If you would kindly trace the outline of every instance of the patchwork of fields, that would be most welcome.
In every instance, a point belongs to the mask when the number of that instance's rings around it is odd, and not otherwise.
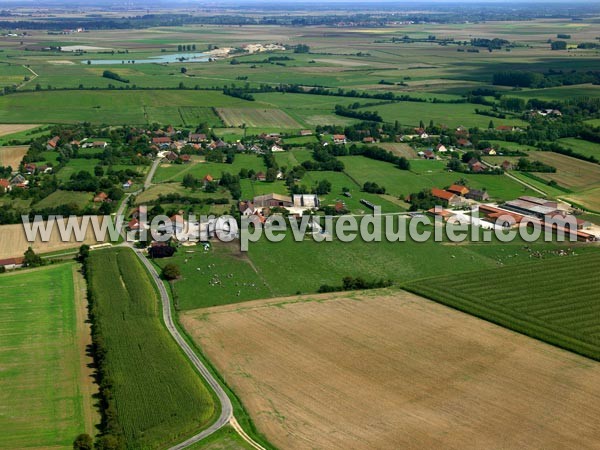
[[[372,449],[401,448],[491,448],[501,443],[504,448],[593,448],[600,437],[596,418],[600,411],[600,403],[592,400],[600,398],[600,367],[585,358],[560,350],[402,291],[373,291],[284,298],[185,312],[181,322],[235,391],[252,416],[258,429],[277,447],[289,449],[323,448]]]
[[[599,360],[600,355],[600,284],[594,282],[600,267],[600,253],[594,252],[589,254],[562,258],[542,262],[471,273],[465,276],[478,282],[466,283],[460,277],[446,276],[431,278],[407,284],[407,289],[434,300],[528,335]]]
[[[0,167],[11,167],[14,171],[18,170],[20,164],[23,158],[27,152],[30,146],[6,146],[4,147],[0,147]]]
[[[86,310],[85,285],[74,264],[62,264],[33,270],[8,274],[0,276],[0,307],[2,311],[0,326],[0,418],[4,431],[0,435],[0,448],[70,448],[75,436],[84,432],[94,435],[99,416],[93,405],[93,380],[88,365],[92,360],[86,356],[86,346],[90,343],[89,330],[85,323],[87,314]]]

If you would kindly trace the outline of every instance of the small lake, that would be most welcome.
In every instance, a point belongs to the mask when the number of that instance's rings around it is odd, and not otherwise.
[[[82,61],[82,64],[87,64],[89,60],[92,65],[115,65],[117,64],[122,65],[133,64],[162,63],[166,63],[189,62],[193,63],[198,62],[207,62],[211,56],[201,53],[178,53],[176,54],[165,54],[158,56],[141,59],[136,59],[134,60],[130,59],[131,55],[118,55],[123,58],[119,59],[96,60],[92,59]]]

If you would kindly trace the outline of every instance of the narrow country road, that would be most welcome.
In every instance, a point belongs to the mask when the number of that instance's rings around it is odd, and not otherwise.
[[[160,292],[164,322],[168,330],[179,346],[206,381],[215,393],[221,406],[221,413],[217,421],[207,428],[183,442],[172,447],[171,450],[180,450],[200,441],[218,430],[229,423],[233,417],[233,408],[230,399],[217,381],[191,348],[179,332],[174,324],[172,315],[169,295],[157,271],[148,259],[138,250],[134,250],[138,257],[148,270]]]
[[[220,404],[221,412],[217,420],[210,426],[185,441],[174,446],[169,450],[182,450],[204,439],[229,424],[250,446],[257,450],[267,450],[249,436],[238,423],[233,414],[233,406],[225,391],[182,336],[176,327],[172,315],[169,295],[156,269],[141,250],[135,249],[132,243],[125,241],[120,245],[131,248],[149,272],[160,293],[164,323],[173,338],[216,395]],[[148,189],[152,184],[153,177],[163,158],[157,158],[153,163],[144,183],[144,189]],[[139,193],[142,189],[126,195],[117,212],[117,216],[124,213],[130,197]],[[125,238],[125,231],[121,230],[124,238]]]

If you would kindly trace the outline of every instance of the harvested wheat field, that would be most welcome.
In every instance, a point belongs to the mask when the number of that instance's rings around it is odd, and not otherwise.
[[[50,235],[48,242],[43,242],[38,235],[35,242],[31,243],[28,240],[22,224],[13,224],[9,225],[4,225],[0,226],[0,259],[13,258],[22,256],[30,245],[36,253],[48,253],[77,248],[83,244],[93,245],[98,243],[94,237],[92,226],[89,226],[84,236],[84,242],[78,242],[75,237],[66,242],[62,242],[58,229],[55,225]]]
[[[0,137],[25,131],[39,127],[41,125],[33,124],[0,124]]]
[[[600,364],[402,291],[390,289],[363,293],[341,293],[259,301],[191,311],[181,315],[182,323],[243,402],[257,427],[276,446],[283,449],[496,448],[596,448],[600,438]]]
[[[4,147],[0,147],[0,166],[5,167],[10,167],[16,171],[19,167],[20,163],[27,152],[29,147],[27,146],[6,146]]]

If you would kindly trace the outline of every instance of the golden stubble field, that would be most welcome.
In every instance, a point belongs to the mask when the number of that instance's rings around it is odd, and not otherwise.
[[[64,242],[61,239],[60,234],[56,225],[53,229],[48,242],[44,242],[38,237],[35,242],[29,242],[22,224],[12,224],[10,225],[4,225],[0,226],[0,259],[11,258],[23,256],[24,253],[30,245],[36,253],[48,253],[77,248],[83,244],[92,245],[102,243],[95,240],[92,225],[89,226],[85,235],[84,242],[79,242],[73,237],[70,241]]]
[[[600,439],[600,363],[569,353],[402,291],[384,290],[365,293],[343,293],[265,300],[186,312],[180,317],[183,324],[243,402],[257,427],[276,447],[288,449],[497,448],[593,448]]]
[[[14,171],[18,170],[20,164],[23,158],[27,152],[30,146],[5,146],[0,148],[0,166],[5,167],[11,167]]]

